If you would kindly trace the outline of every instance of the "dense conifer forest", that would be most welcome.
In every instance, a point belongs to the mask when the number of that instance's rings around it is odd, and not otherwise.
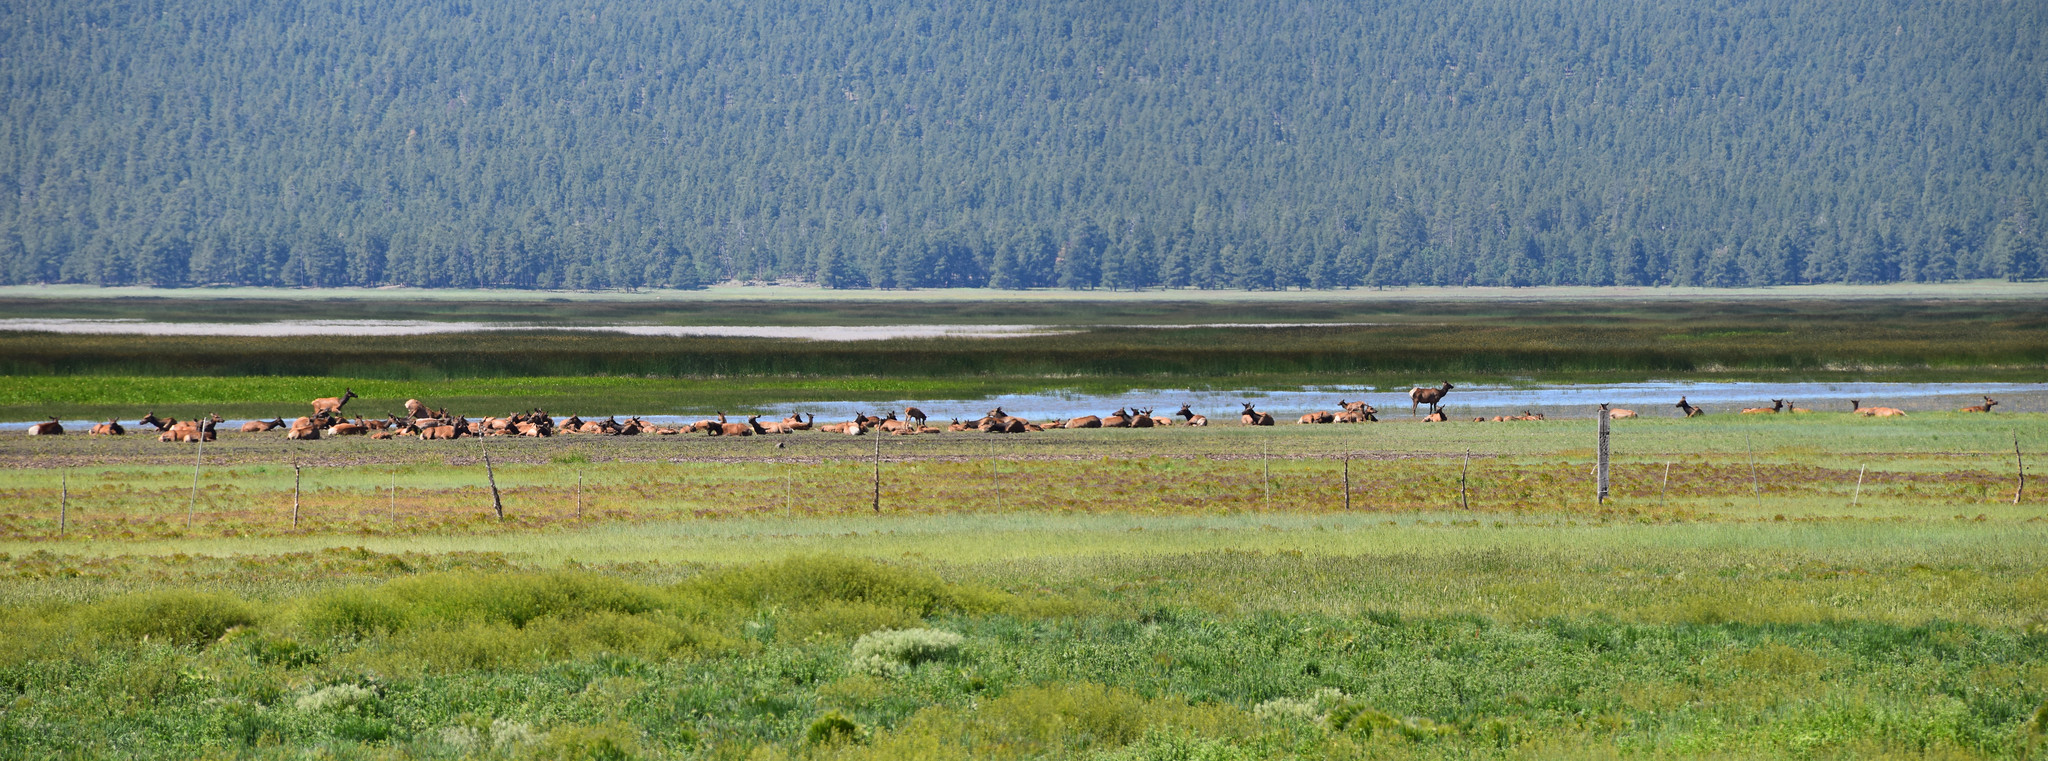
[[[839,287],[1320,288],[1408,284],[1669,284],[1721,286],[2039,276],[2048,198],[2048,5],[2028,0],[1549,0],[1106,3],[1084,0],[841,2],[654,0],[16,0],[0,11],[0,281],[98,284],[623,288],[782,278]]]

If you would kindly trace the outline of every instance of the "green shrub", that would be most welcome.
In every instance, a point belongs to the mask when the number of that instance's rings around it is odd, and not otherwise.
[[[626,725],[614,723],[594,726],[571,725],[550,731],[538,744],[530,758],[548,761],[630,761],[641,756],[636,732]]]
[[[784,613],[776,628],[778,636],[794,641],[801,641],[815,637],[848,637],[886,629],[909,629],[923,622],[911,611],[906,609],[861,601],[821,601]]]
[[[957,655],[964,638],[954,633],[930,629],[910,629],[906,630],[884,630],[863,635],[852,647],[850,668],[855,671],[883,678],[898,675],[925,662],[949,659]]]
[[[406,609],[393,601],[368,590],[356,589],[341,589],[317,595],[301,604],[298,614],[299,622],[307,631],[319,636],[365,637],[375,634],[397,631],[406,625],[408,617]]]
[[[948,584],[928,571],[885,564],[870,560],[828,555],[790,558],[782,561],[717,570],[678,586],[678,594],[714,601],[750,604],[777,604],[797,608],[830,602],[859,603],[906,611],[920,619],[941,611],[984,612],[999,608],[1006,597],[999,592]]]
[[[591,573],[565,571],[542,573],[467,574],[433,574],[391,581],[376,592],[378,596],[404,606],[413,621],[505,623],[519,628],[534,620],[548,616],[575,617],[600,612],[637,614],[661,607],[661,598],[654,590],[635,583]]]
[[[836,711],[831,711],[821,716],[810,724],[806,732],[806,742],[812,746],[838,744],[851,741],[857,737],[859,732],[858,724]]]
[[[161,641],[183,646],[195,646],[216,641],[234,627],[252,625],[257,621],[253,610],[241,601],[226,595],[181,589],[167,589],[125,595],[99,602],[82,613],[88,622],[102,631],[120,637]]]

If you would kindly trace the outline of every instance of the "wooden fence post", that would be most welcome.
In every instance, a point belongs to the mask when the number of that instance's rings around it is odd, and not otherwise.
[[[61,538],[66,531],[68,520],[68,469],[60,471],[60,522],[58,534]]]
[[[1668,460],[1665,468],[1661,487],[1660,488],[1660,496],[1659,509],[1663,508],[1667,502],[1669,478],[1672,466],[1672,462]]]
[[[501,494],[495,482],[494,469],[485,444],[481,435],[476,437],[486,468],[488,481],[492,496],[494,512],[498,520],[502,521],[504,517]]]
[[[1609,446],[1610,428],[1608,410],[1603,406],[1599,412],[1597,444],[1596,502],[1602,506],[1609,493]]]
[[[293,463],[294,475],[294,486],[291,525],[294,530],[299,526],[301,486],[301,466],[295,459]]]
[[[1348,513],[1352,508],[1352,490],[1349,471],[1349,462],[1350,458],[1347,452],[1343,457],[1343,478],[1344,500],[1344,508]]]
[[[2021,501],[2024,491],[2025,484],[2024,461],[2016,431],[2013,433],[2017,475],[2017,486],[2013,504],[2018,505]]]
[[[584,503],[583,492],[583,474],[579,467],[576,471],[577,482],[575,496],[575,507],[576,511],[575,516],[579,521],[583,516]]]
[[[1852,499],[1852,508],[1856,507],[1860,500],[1860,492],[1867,470],[1867,464],[1859,466],[1859,474],[1858,479]]]
[[[1469,465],[1470,451],[1469,448],[1465,451],[1462,467],[1461,465],[1460,492],[1461,509],[1469,509],[1469,503],[1467,485],[1467,479],[1469,471]]]
[[[879,513],[880,507],[881,439],[881,434],[877,433],[874,439],[875,447],[873,463],[872,490],[872,508],[875,513]]]

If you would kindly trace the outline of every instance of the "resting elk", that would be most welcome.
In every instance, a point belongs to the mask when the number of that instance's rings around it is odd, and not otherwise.
[[[1639,416],[1635,411],[1624,409],[1610,409],[1608,404],[1604,403],[1600,405],[1600,410],[1604,411],[1609,419],[1618,419],[1635,418]]]
[[[1157,425],[1157,419],[1152,416],[1153,409],[1138,410],[1133,413],[1127,426],[1133,428],[1151,428]]]
[[[203,420],[197,419],[177,424],[161,433],[158,441],[165,442],[189,443],[216,440],[216,424],[222,420],[216,413]]]
[[[1345,409],[1336,415],[1336,422],[1345,423],[1377,422],[1376,409],[1363,402],[1345,404]]]
[[[1249,426],[1274,426],[1274,419],[1270,414],[1256,411],[1251,403],[1241,403],[1243,408],[1241,415],[1241,424]]]
[[[419,418],[428,416],[428,409],[423,403],[416,399],[409,399],[404,402],[404,407],[409,417]]]
[[[1962,408],[1960,411],[1967,413],[1987,413],[1999,402],[1987,396],[1984,396],[1985,404]]]
[[[1427,423],[1442,422],[1446,422],[1449,420],[1446,410],[1441,407],[1435,407],[1431,414],[1423,418],[1423,422]]]
[[[1298,424],[1326,424],[1335,422],[1337,416],[1333,413],[1321,411],[1304,414],[1298,420]]]
[[[1104,421],[1100,417],[1090,415],[1070,419],[1065,423],[1064,428],[1069,429],[1095,429],[1104,427]]]
[[[474,435],[466,418],[458,418],[452,423],[445,423],[438,425],[418,427],[418,437],[423,440],[452,440],[467,435]]]
[[[51,416],[48,422],[41,422],[31,425],[27,435],[33,436],[44,435],[61,435],[65,432],[57,417]]]
[[[1682,396],[1680,401],[1674,406],[1680,410],[1686,418],[1698,417],[1705,414],[1705,410],[1694,406],[1690,405],[1686,397]]]
[[[1884,407],[1860,407],[1860,400],[1851,400],[1852,412],[1868,417],[1901,417],[1906,416],[1905,412],[1896,408]]]
[[[1415,415],[1417,406],[1423,404],[1431,405],[1433,411],[1439,407],[1441,400],[1454,387],[1450,382],[1446,382],[1437,388],[1416,387],[1410,390],[1411,406],[1411,416]]]
[[[1781,411],[1784,406],[1784,401],[1780,399],[1773,399],[1774,405],[1768,408],[1746,408],[1742,410],[1742,414],[1775,414]]]
[[[1180,410],[1174,414],[1182,416],[1186,421],[1186,425],[1194,427],[1206,427],[1208,422],[1206,417],[1192,412],[1189,404],[1183,404]]]
[[[251,420],[246,422],[239,428],[240,432],[249,433],[265,432],[286,426],[281,417],[268,422]]]
[[[94,436],[107,435],[116,436],[125,435],[125,429],[119,424],[117,420],[109,419],[106,423],[94,425],[89,433]]]
[[[1121,408],[1109,416],[1102,418],[1101,422],[1103,428],[1122,428],[1129,427],[1130,423],[1130,414],[1125,408]]]
[[[149,426],[160,432],[176,422],[174,419],[168,421],[155,417],[153,410],[138,421],[138,427],[143,426]]]
[[[311,403],[316,416],[328,413],[338,413],[350,399],[360,397],[350,389],[345,389],[345,394],[340,397],[333,397],[314,399]]]

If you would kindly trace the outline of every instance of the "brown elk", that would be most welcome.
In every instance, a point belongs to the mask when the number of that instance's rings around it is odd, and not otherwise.
[[[1784,401],[1780,399],[1773,399],[1774,405],[1768,408],[1746,408],[1742,410],[1742,414],[1775,414],[1780,412],[1784,406]]]
[[[1376,409],[1363,402],[1346,404],[1344,410],[1336,415],[1336,422],[1345,423],[1377,422]]]
[[[316,440],[321,438],[321,428],[316,425],[308,424],[302,425],[295,422],[288,430],[286,436],[287,440]]]
[[[1691,405],[1685,396],[1682,396],[1680,401],[1674,406],[1680,410],[1685,417],[1689,418],[1701,416],[1705,414],[1705,410]]]
[[[428,409],[423,403],[416,399],[409,399],[403,404],[408,416],[416,418],[427,417]]]
[[[1130,417],[1130,419],[1126,426],[1130,428],[1153,428],[1156,424],[1156,420],[1152,415],[1152,409],[1145,409],[1143,410],[1135,410]]]
[[[1185,419],[1188,426],[1199,427],[1206,427],[1208,422],[1207,417],[1193,413],[1189,404],[1183,404],[1180,410],[1174,413],[1181,416]]]
[[[728,422],[725,413],[719,412],[717,416],[717,427],[711,431],[709,435],[722,436],[751,436],[754,432],[749,424]]]
[[[792,411],[782,422],[789,431],[801,431],[810,429],[814,426],[815,415],[813,414],[806,417]]]
[[[159,434],[159,442],[189,443],[207,441],[216,440],[216,426],[222,419],[215,413],[204,419],[195,419],[175,425]]]
[[[30,426],[27,435],[34,436],[62,435],[64,430],[57,417],[51,416],[47,422],[39,422]]]
[[[1417,406],[1424,404],[1430,405],[1433,411],[1438,408],[1442,399],[1454,387],[1450,382],[1446,382],[1437,388],[1414,387],[1409,393],[1411,400],[1411,416],[1415,415]]]
[[[138,421],[138,427],[143,426],[149,426],[160,432],[177,421],[173,420],[168,421],[160,419],[155,416],[153,410]]]
[[[88,433],[93,436],[107,435],[116,436],[125,435],[126,431],[116,420],[110,418],[106,423],[94,425]]]
[[[1860,407],[1860,400],[1851,400],[1852,412],[1868,417],[1900,417],[1907,416],[1903,410],[1889,407]]]
[[[1070,419],[1065,423],[1064,428],[1069,429],[1095,429],[1104,427],[1104,421],[1100,417],[1090,415]]]
[[[1120,408],[1116,412],[1106,417],[1102,418],[1102,427],[1107,428],[1121,428],[1130,427],[1130,414],[1125,408]]]
[[[1336,414],[1324,411],[1318,411],[1302,415],[1298,420],[1298,424],[1323,424],[1334,423],[1336,420]]]
[[[265,432],[285,427],[285,423],[280,417],[271,421],[261,421],[255,420],[247,421],[238,428],[241,433],[254,433]]]
[[[1639,416],[1635,411],[1624,409],[1609,409],[1609,404],[1603,403],[1599,409],[1604,412],[1609,419],[1618,419],[1635,418]]]
[[[350,399],[361,397],[350,389],[345,389],[345,394],[340,397],[333,397],[314,399],[311,403],[316,416],[328,413],[338,413]]]
[[[354,422],[341,422],[329,427],[327,431],[328,435],[341,436],[366,435],[370,429],[359,420]]]
[[[467,418],[458,418],[451,423],[444,423],[440,425],[418,427],[418,437],[423,440],[451,440],[475,435]]]
[[[970,426],[962,422],[957,417],[952,419],[951,423],[946,430],[949,432],[962,432],[969,430]]]
[[[1253,426],[1274,426],[1274,419],[1270,414],[1256,411],[1251,403],[1241,403],[1243,408],[1240,419],[1242,425]]]
[[[1423,418],[1423,422],[1427,423],[1440,422],[1448,422],[1449,419],[1446,410],[1439,406],[1433,409],[1431,414]]]
[[[912,406],[903,409],[904,417],[913,422],[920,428],[924,427],[928,419],[927,415],[921,410]]]
[[[1994,406],[2000,402],[1987,396],[1984,396],[1985,404],[1962,408],[1960,411],[1967,413],[1989,413]]]

